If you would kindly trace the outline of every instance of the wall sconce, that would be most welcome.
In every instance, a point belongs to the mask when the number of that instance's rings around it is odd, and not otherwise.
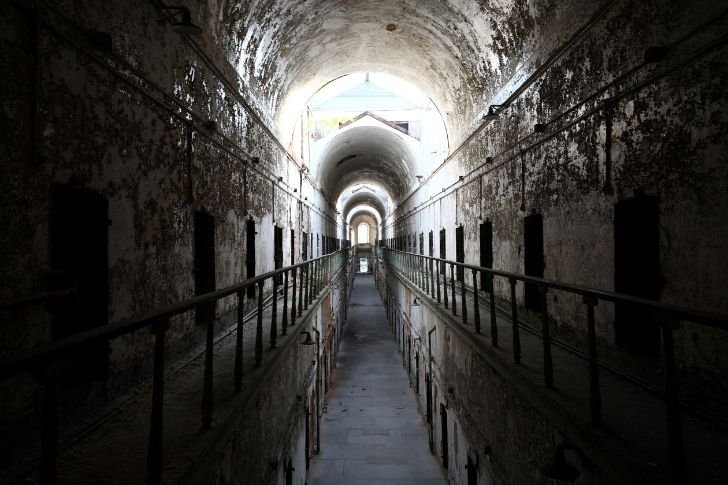
[[[484,118],[487,119],[496,119],[499,117],[500,111],[506,106],[502,105],[490,105],[488,109],[488,111]]]
[[[283,177],[281,176],[279,176],[278,179],[279,182],[282,182],[283,181]]]
[[[251,161],[255,164],[259,164],[260,162],[260,158],[258,157],[252,157]]]
[[[541,133],[545,132],[546,128],[546,125],[542,123],[536,123],[534,126],[534,131],[537,133]]]
[[[462,182],[464,180],[464,176],[460,175],[459,177],[459,181]]]
[[[415,297],[411,305],[412,306],[420,306],[420,302],[418,298],[419,297]]]
[[[669,51],[669,46],[651,46],[645,50],[643,58],[643,64],[655,63],[663,60]]]
[[[491,156],[487,156],[485,160],[486,164],[492,164],[494,160],[495,159]]]
[[[303,331],[299,332],[303,335],[305,333],[306,337],[304,341],[299,343],[302,345],[309,346],[314,344],[314,342],[309,331]]]
[[[294,193],[297,193],[298,191],[297,187],[296,189],[295,187],[293,190]]]
[[[179,34],[194,35],[198,35],[202,33],[202,29],[198,26],[192,23],[190,11],[187,7],[175,6],[166,6],[161,8],[172,12],[167,16],[158,22],[162,22],[173,17],[180,15],[180,20],[172,23],[172,29]]]
[[[561,444],[556,449],[552,459],[546,466],[541,469],[541,473],[545,476],[554,480],[560,481],[573,482],[579,477],[580,473],[578,469],[566,462],[566,459],[564,455],[564,450],[571,447],[567,445]]]

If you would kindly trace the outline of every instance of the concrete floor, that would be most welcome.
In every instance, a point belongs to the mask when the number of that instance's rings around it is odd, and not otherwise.
[[[396,345],[387,324],[385,312],[371,275],[358,275],[355,281],[346,325],[338,359],[334,388],[327,397],[327,407],[321,422],[321,451],[311,462],[308,484],[313,485],[386,485],[440,485],[445,483],[444,472],[437,459],[429,450],[426,424],[418,411],[416,400]]]

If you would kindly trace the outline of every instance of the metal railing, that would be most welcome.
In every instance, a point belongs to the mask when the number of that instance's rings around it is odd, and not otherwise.
[[[42,410],[41,452],[39,472],[40,484],[55,484],[58,438],[58,361],[74,352],[103,342],[144,329],[150,329],[154,335],[152,394],[147,459],[147,484],[161,484],[163,461],[163,435],[165,356],[165,338],[171,318],[202,307],[213,305],[219,300],[233,295],[237,296],[237,315],[233,385],[235,392],[241,391],[243,382],[243,337],[246,291],[249,287],[257,288],[257,306],[254,359],[256,368],[263,364],[264,319],[264,297],[267,282],[271,280],[272,292],[270,298],[271,313],[268,327],[270,348],[275,348],[278,336],[278,298],[282,280],[282,296],[281,335],[286,335],[288,328],[294,326],[297,318],[309,307],[335,274],[347,264],[351,263],[355,250],[347,248],[313,259],[253,277],[240,283],[135,317],[76,334],[0,362],[0,381],[25,372],[42,372],[44,388]],[[206,331],[202,399],[202,424],[205,429],[210,428],[214,409],[213,397],[214,319],[208,319]]]
[[[469,324],[467,298],[471,297],[473,304],[473,325],[476,333],[481,333],[480,296],[478,281],[486,280],[489,304],[491,345],[498,347],[498,328],[496,320],[495,278],[505,278],[510,286],[510,308],[512,328],[512,359],[517,364],[521,362],[521,348],[516,291],[519,282],[535,286],[540,294],[540,308],[544,382],[549,389],[554,387],[554,371],[552,357],[547,294],[549,290],[557,290],[581,296],[586,309],[587,325],[587,355],[589,374],[589,396],[591,420],[595,425],[602,421],[602,407],[595,321],[595,308],[599,302],[626,303],[633,306],[646,309],[658,316],[658,323],[661,329],[664,372],[664,398],[667,410],[666,422],[670,471],[674,484],[682,484],[686,480],[685,457],[683,440],[673,337],[673,331],[679,327],[680,321],[690,321],[717,329],[728,330],[728,316],[720,315],[617,293],[530,276],[471,265],[434,257],[383,248],[382,253],[385,262],[396,269],[413,284],[425,293],[451,311],[453,316],[458,316],[458,305],[463,324]],[[466,286],[465,277],[456,278],[456,268],[464,273],[468,271],[472,272],[472,287]],[[460,291],[455,291],[459,283]]]

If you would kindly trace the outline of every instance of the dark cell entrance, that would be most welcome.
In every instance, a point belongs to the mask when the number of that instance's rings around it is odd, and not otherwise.
[[[215,275],[215,250],[214,217],[204,212],[196,211],[194,215],[194,273],[195,295],[200,295],[214,291],[216,288]],[[215,312],[215,304],[211,303],[200,307],[196,310],[196,323],[205,323],[214,320]]]
[[[290,233],[290,265],[294,265],[295,263],[295,253],[296,255],[295,246],[295,230],[291,228]]]
[[[442,402],[440,406],[441,426],[441,439],[442,459],[442,463],[444,468],[448,468],[449,455],[448,444],[448,433],[447,414],[447,410]]]
[[[480,267],[491,268],[493,267],[493,243],[492,222],[486,222],[481,224],[480,225]],[[480,273],[480,286],[483,291],[491,291],[492,283],[492,278],[488,275],[484,273]]]
[[[283,258],[283,229],[274,225],[274,269],[278,269],[282,268]],[[278,285],[282,284],[282,279],[281,275],[276,275],[275,280],[276,284]]]
[[[467,472],[467,481],[468,485],[478,485],[478,469],[476,464],[473,460],[469,454],[467,457],[467,466],[466,464]]]
[[[255,242],[256,238],[255,221],[251,219],[246,222],[246,280],[254,277],[256,273],[256,247]],[[255,286],[252,285],[247,288],[247,297],[251,298],[255,296]]]
[[[302,232],[302,240],[301,244],[302,250],[302,261],[306,261],[308,258],[308,235],[306,232]]]
[[[439,258],[446,259],[446,231],[444,228],[440,230],[440,247]],[[446,278],[446,264],[443,260],[440,267],[440,273]]]
[[[524,264],[525,274],[529,276],[540,277],[544,277],[544,259],[543,236],[543,219],[541,214],[533,214],[524,218]],[[533,284],[526,284],[524,293],[525,307],[530,309],[539,310],[541,305],[538,287]]]
[[[654,300],[658,300],[660,296],[659,212],[657,198],[653,196],[643,196],[619,202],[615,206],[614,236],[615,240],[615,292]],[[659,328],[653,316],[650,312],[626,303],[616,303],[615,308],[615,338],[616,344],[636,353],[656,357],[659,353]]]
[[[429,234],[428,238],[429,238],[428,243],[428,247],[429,253],[428,251],[429,256],[434,256],[434,236],[433,231],[430,231]]]
[[[433,435],[432,402],[432,383],[429,374],[425,373],[426,397],[426,421],[429,425],[428,429],[430,450],[432,453],[434,444]]]
[[[52,338],[56,340],[108,324],[108,201],[99,194],[65,185],[56,185],[52,187],[49,228],[51,280],[50,285],[52,290],[76,288],[77,294],[50,307],[52,316]],[[108,343],[98,343],[90,347],[77,350],[70,359],[68,372],[63,372],[63,383],[71,385],[92,380],[105,380],[108,369]]]
[[[464,264],[464,230],[463,226],[457,226],[456,229],[456,261]],[[464,274],[464,270],[462,267],[458,267],[456,272],[458,281],[463,281]]]

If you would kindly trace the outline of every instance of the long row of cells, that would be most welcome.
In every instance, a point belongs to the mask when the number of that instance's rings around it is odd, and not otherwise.
[[[77,295],[51,308],[51,330],[53,341],[109,323],[109,260],[108,256],[109,226],[109,201],[98,193],[71,185],[57,184],[51,189],[49,237],[50,268],[48,285],[50,290],[77,288]],[[193,219],[194,229],[194,282],[195,296],[216,290],[215,261],[215,217],[203,211],[195,211]],[[108,371],[108,347],[99,346],[88,350],[91,355],[77,355],[78,362],[71,374],[80,382],[106,379]],[[341,248],[345,241],[324,235],[301,232],[301,261],[333,252]],[[256,276],[256,221],[247,220],[245,234],[245,278]],[[274,269],[283,267],[284,229],[274,226]],[[290,264],[296,264],[296,230],[290,229]],[[210,316],[204,308],[196,313],[197,322],[206,322]]]
[[[621,201],[614,205],[614,292],[655,300],[659,300],[661,289],[660,261],[659,218],[658,200],[656,196],[640,194],[632,198]],[[652,316],[642,309],[625,304],[616,304],[615,309],[615,343],[629,351],[646,356],[657,356],[659,352],[659,328]],[[524,273],[529,276],[545,277],[543,215],[535,213],[523,218],[523,243]],[[479,261],[479,266],[493,269],[493,222],[487,221],[479,225]],[[424,233],[418,236],[410,234],[388,239],[388,247],[399,250],[425,254]],[[524,307],[540,311],[540,300],[537,288],[532,285],[524,285]],[[464,226],[455,226],[456,262],[465,263]],[[439,232],[439,258],[447,259],[447,230],[443,227]],[[491,280],[482,272],[479,288],[486,292],[490,290]],[[434,256],[434,233],[429,231],[429,256]],[[462,282],[463,274],[462,267],[457,273],[457,280]]]

